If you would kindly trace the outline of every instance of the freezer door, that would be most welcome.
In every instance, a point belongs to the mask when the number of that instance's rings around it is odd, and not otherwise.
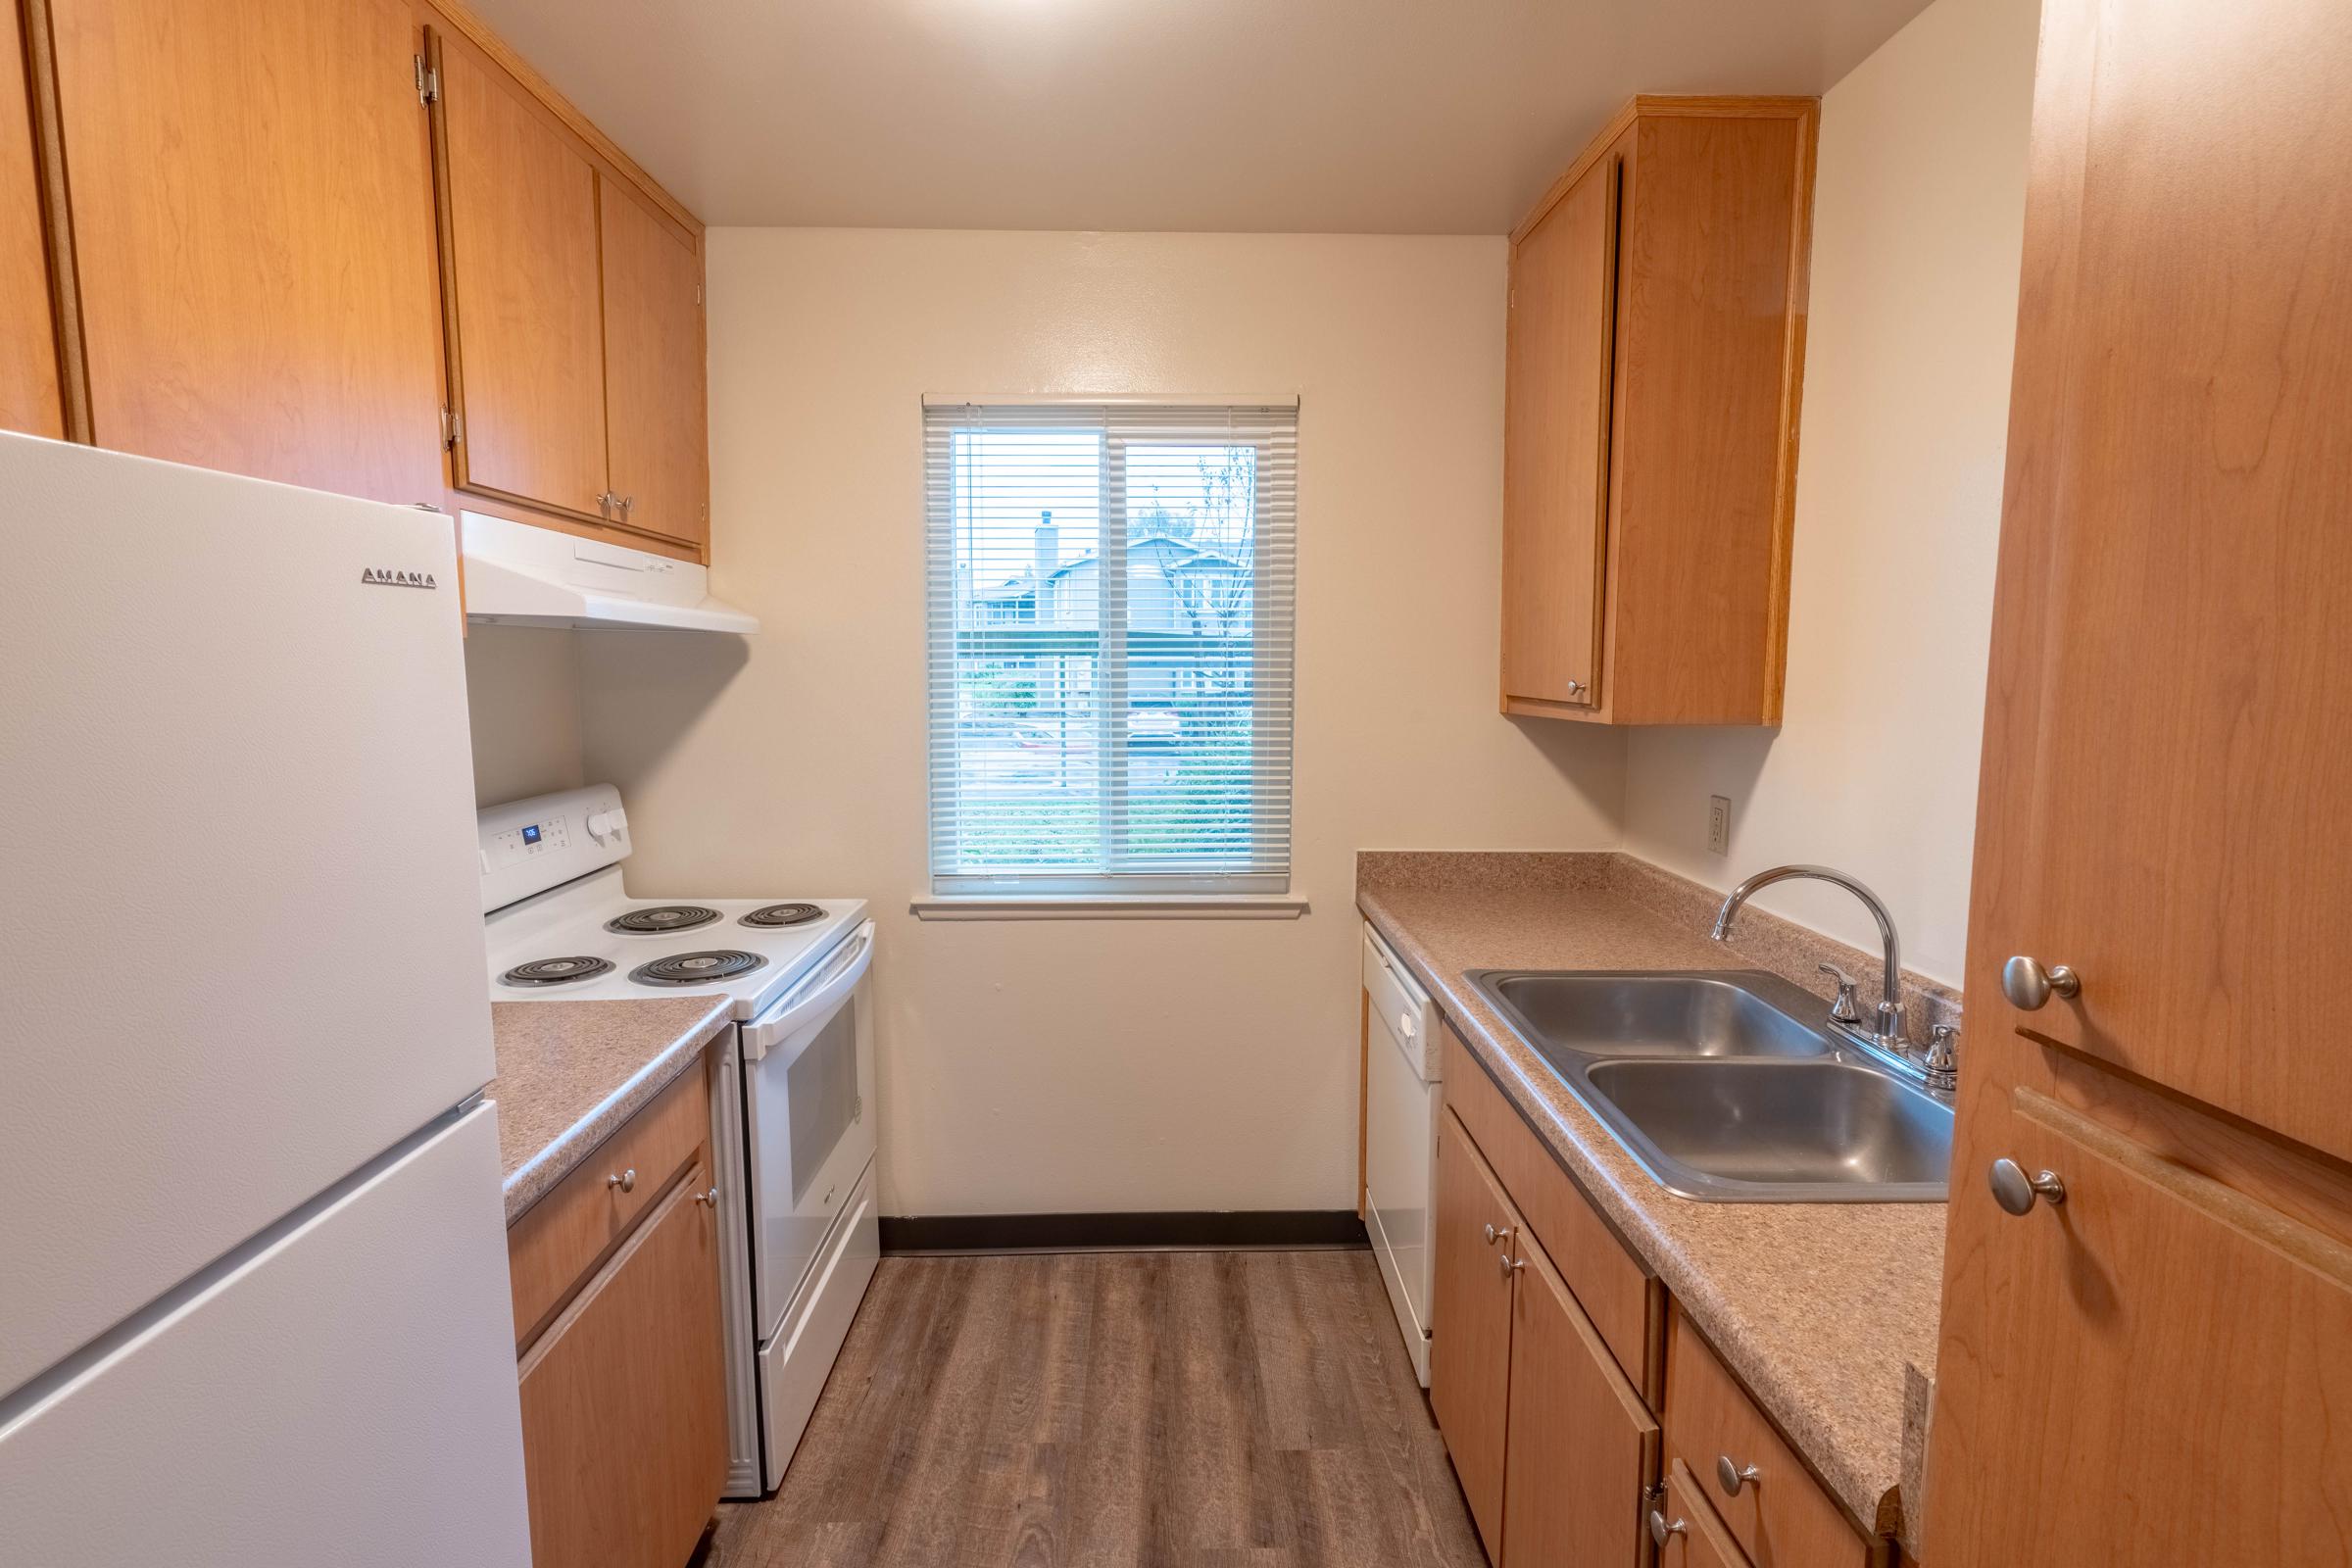
[[[242,1568],[318,1563],[352,1568],[529,1568],[530,1554],[494,1107],[485,1105],[418,1141],[181,1293],[72,1364],[0,1404],[0,1555],[12,1562],[116,1568]]]
[[[0,1396],[424,1126],[494,1077],[453,532],[448,517],[27,437],[0,434]]]

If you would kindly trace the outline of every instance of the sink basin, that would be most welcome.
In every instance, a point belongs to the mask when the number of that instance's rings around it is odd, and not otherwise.
[[[1559,972],[1481,970],[1466,975],[1521,1037],[1660,1185],[1682,1197],[1706,1201],[1944,1201],[1954,1118],[1950,1106],[1826,1030],[1827,1004],[1778,976],[1756,971]]]
[[[1873,1065],[1839,1058],[1808,1060],[1615,1060],[1593,1064],[1585,1075],[1592,1091],[1629,1125],[1636,1152],[1666,1186],[1686,1196],[1755,1200],[1814,1200],[1866,1197],[1873,1201],[1940,1200],[1945,1197],[1953,1125],[1951,1108]]]
[[[1553,1044],[1587,1055],[1820,1056],[1833,1050],[1823,1033],[1799,1021],[1767,996],[1781,987],[1800,998],[1806,994],[1765,974],[1664,972],[1486,972],[1478,981],[1534,1045]]]

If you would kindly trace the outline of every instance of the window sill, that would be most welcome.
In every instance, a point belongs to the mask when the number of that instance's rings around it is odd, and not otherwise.
[[[910,901],[910,911],[922,920],[1191,919],[1296,919],[1310,911],[1309,902],[1299,897],[1268,895],[1101,895],[937,896]]]

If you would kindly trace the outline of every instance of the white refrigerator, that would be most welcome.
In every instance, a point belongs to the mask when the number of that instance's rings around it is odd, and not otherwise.
[[[353,1565],[526,1568],[529,1550],[495,1106],[479,1099],[493,1068],[453,528],[447,516],[0,433],[0,1559],[30,1565]]]

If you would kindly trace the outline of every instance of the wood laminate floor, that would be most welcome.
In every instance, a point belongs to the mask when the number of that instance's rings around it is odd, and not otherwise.
[[[1485,1567],[1460,1493],[1413,1377],[1369,1251],[1087,1253],[884,1259],[781,1491],[765,1501],[722,1506],[710,1568],[1260,1568]]]

